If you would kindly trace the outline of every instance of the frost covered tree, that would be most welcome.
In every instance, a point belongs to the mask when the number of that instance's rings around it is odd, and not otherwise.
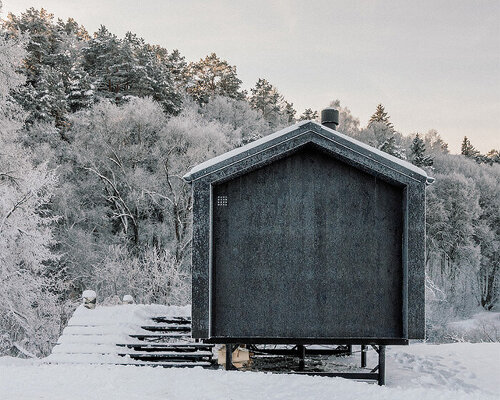
[[[449,152],[447,143],[443,141],[439,134],[435,129],[431,129],[425,134],[424,138],[424,142],[426,150],[429,154],[429,155],[434,156],[440,154],[448,154]]]
[[[435,157],[434,162],[436,181],[428,190],[427,218],[428,246],[428,268],[433,279],[449,297],[455,308],[463,314],[474,307],[481,306],[489,310],[498,302],[500,273],[499,268],[499,251],[500,235],[498,210],[500,206],[500,169],[498,165],[491,166],[477,163],[460,155],[449,155],[443,154]]]
[[[74,87],[75,83],[71,71],[79,61],[77,55],[80,49],[81,42],[89,37],[84,28],[79,26],[74,20],[70,19],[66,22],[59,20],[54,22],[54,16],[43,9],[39,10],[31,8],[17,16],[9,12],[6,20],[2,22],[2,27],[9,37],[14,38],[27,37],[26,53],[21,69],[26,78],[26,83],[18,92],[16,99],[28,113],[27,122],[32,123],[36,120],[42,120],[48,122],[53,122],[59,127],[64,128],[66,121],[66,115],[70,108],[67,101],[70,84]]]
[[[269,125],[258,111],[253,109],[247,101],[220,96],[210,97],[209,102],[199,108],[199,112],[209,121],[216,121],[227,127],[226,132],[230,132],[230,137],[226,138],[233,147],[237,147],[255,140],[272,132]]]
[[[131,32],[127,32],[124,39],[120,39],[115,35],[108,31],[106,27],[101,26],[92,39],[87,42],[82,50],[84,60],[83,64],[85,71],[95,78],[98,94],[120,104],[131,96],[138,97],[150,96],[161,104],[167,113],[177,113],[180,108],[180,95],[174,81],[175,77],[171,70],[172,66],[168,53],[165,49],[147,44],[144,40]]]
[[[378,103],[375,113],[370,117],[368,125],[369,125],[376,122],[385,124],[389,130],[394,130],[394,125],[390,122],[390,118],[383,105]]]
[[[487,162],[490,164],[496,163],[500,163],[500,153],[499,151],[495,149],[491,149],[486,155]]]
[[[72,126],[68,133],[71,143],[69,150],[71,163],[66,167],[65,184],[57,196],[56,205],[64,217],[60,224],[59,236],[65,250],[63,260],[76,286],[81,287],[94,280],[104,259],[106,248],[118,245],[124,246],[131,254],[140,255],[147,248],[154,248],[161,253],[168,252],[173,262],[188,268],[190,245],[190,231],[191,189],[181,178],[191,166],[231,148],[229,141],[234,128],[214,120],[209,121],[199,113],[197,104],[187,107],[178,115],[167,120],[160,104],[148,98],[132,98],[119,106],[108,101],[101,101],[88,110],[77,113],[71,119]]]
[[[472,179],[468,178],[461,174],[454,173],[447,175],[436,174],[436,183],[428,189],[427,213],[428,235],[428,247],[429,255],[435,264],[432,270],[431,278],[443,288],[462,313],[467,311],[471,305],[470,298],[477,294],[477,289],[474,285],[480,266],[481,255],[479,246],[474,239],[481,211],[479,203],[479,196]]]
[[[318,112],[316,111],[314,111],[310,108],[308,108],[300,115],[299,120],[299,121],[306,120],[317,120],[318,118]]]
[[[371,122],[366,129],[361,130],[358,136],[364,142],[374,147],[387,153],[402,159],[406,159],[406,154],[403,142],[403,136],[399,133],[388,127],[386,123],[382,122]]]
[[[369,136],[372,136],[372,145],[377,148],[387,153],[402,159],[406,159],[405,149],[402,143],[402,135],[395,131],[393,125],[390,121],[390,118],[383,105],[379,104],[374,114],[370,118],[367,129]]]
[[[18,141],[19,131],[24,123],[25,113],[11,96],[11,92],[21,85],[25,79],[15,72],[20,66],[24,51],[20,42],[0,37],[0,234],[0,354],[32,356],[47,354],[59,332],[61,324],[57,292],[56,271],[51,270],[49,262],[57,260],[57,256],[50,251],[53,243],[52,224],[55,219],[47,209],[56,184],[56,177],[44,164],[34,167],[30,161],[31,154],[23,148]]]
[[[426,154],[426,150],[424,141],[417,132],[410,148],[410,159],[413,164],[419,167],[428,167],[433,165],[433,161],[432,157]]]
[[[467,157],[471,158],[475,158],[480,155],[479,151],[472,145],[469,139],[465,136],[462,142],[461,149],[461,154]]]
[[[360,134],[361,134],[360,127],[360,122],[358,118],[353,116],[349,108],[341,105],[340,101],[337,99],[330,102],[329,106],[334,108],[339,111],[339,125],[337,129],[338,131],[347,135],[363,141],[363,139]]]
[[[269,124],[272,129],[275,129],[287,125],[294,122],[295,111],[293,108],[293,104],[287,102],[274,86],[265,79],[259,78],[254,87],[250,89],[249,102],[254,109],[260,111],[263,117]]]
[[[186,71],[187,91],[193,98],[200,103],[207,103],[210,97],[218,95],[238,99],[244,99],[244,94],[240,89],[242,82],[237,76],[236,67],[231,65],[226,61],[219,58],[214,52],[202,59],[189,64]]]

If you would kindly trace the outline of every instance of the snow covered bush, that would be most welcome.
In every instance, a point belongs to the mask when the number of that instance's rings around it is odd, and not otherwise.
[[[124,246],[112,246],[102,263],[95,265],[93,270],[87,279],[87,287],[92,287],[96,289],[103,304],[119,304],[122,297],[130,293],[137,303],[148,304],[185,305],[190,303],[191,289],[191,279],[190,271],[176,261],[175,257],[167,251],[160,251],[156,248],[150,247],[140,255],[131,254]]]

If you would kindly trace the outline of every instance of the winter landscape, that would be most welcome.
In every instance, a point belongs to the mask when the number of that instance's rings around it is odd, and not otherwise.
[[[243,25],[249,53],[253,54],[253,33],[266,31],[266,39],[254,38],[265,49],[274,31],[259,24],[254,12],[234,4],[191,2],[183,8],[174,4],[164,20],[209,31],[204,53],[193,56],[193,41],[146,34],[126,19],[118,26],[111,4],[91,15],[62,1],[0,1],[0,399],[259,399],[500,399],[500,135],[497,127],[499,112],[500,62],[492,50],[500,48],[500,5],[489,0],[476,7],[463,1],[458,5],[429,4],[429,20],[415,31],[392,23],[401,14],[420,13],[413,6],[389,12],[387,34],[391,37],[405,34],[408,44],[401,53],[416,51],[429,80],[437,78],[436,53],[455,50],[445,46],[447,39],[475,52],[459,70],[460,58],[443,59],[443,75],[431,85],[443,85],[439,93],[411,96],[411,73],[398,75],[397,85],[409,85],[404,98],[388,86],[394,84],[385,74],[358,99],[369,102],[368,113],[351,111],[365,107],[346,103],[334,85],[357,80],[357,71],[338,66],[339,80],[327,85],[314,78],[315,71],[350,62],[347,56],[309,65],[295,77],[275,72],[264,62],[285,57],[285,42],[260,59],[239,58],[241,65],[229,61],[231,54],[213,44],[223,40],[202,14],[225,10],[228,22],[243,9],[251,15]],[[230,372],[217,365],[220,344],[210,345],[191,339],[193,197],[191,185],[182,177],[202,169],[227,152],[255,148],[270,135],[312,121],[319,126],[321,109],[330,106],[340,111],[337,131],[375,154],[389,155],[431,178],[425,192],[425,340],[410,340],[409,346],[387,346],[385,386],[359,380],[285,373],[256,367]],[[312,10],[298,11],[299,4],[280,2],[280,6],[259,5],[269,15],[286,15],[285,22],[275,22],[290,34],[297,46],[294,57],[306,59],[319,49],[313,43],[303,44],[295,33],[299,20],[312,20]],[[360,2],[352,10],[360,19],[351,16],[347,2],[318,2],[313,13],[321,20],[321,6],[336,7],[359,28],[371,17],[381,16],[374,5]],[[360,346],[355,345],[351,354],[321,356],[317,364],[326,371],[359,371]],[[427,126],[408,118],[401,105],[438,115],[435,119],[422,117]],[[433,35],[426,50],[411,49],[427,23]],[[439,119],[457,104],[465,105],[457,113],[456,132]],[[238,74],[249,62],[259,70],[249,83]],[[470,98],[484,107],[470,122],[467,116]],[[360,63],[370,64],[372,51],[388,51],[375,40]],[[325,25],[326,48],[342,34]],[[368,365],[376,364],[376,349],[367,346]],[[322,96],[306,95],[308,85],[321,87]],[[126,1],[121,12],[141,13]],[[134,20],[148,22],[149,9]],[[303,89],[285,82],[303,79]],[[376,33],[385,24],[372,22]],[[455,89],[464,84],[468,93]]]

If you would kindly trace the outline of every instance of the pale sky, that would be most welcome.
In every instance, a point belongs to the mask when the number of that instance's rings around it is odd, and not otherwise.
[[[307,107],[319,110],[338,97],[364,125],[379,103],[384,104],[396,129],[405,134],[436,129],[449,144],[451,152],[458,152],[464,135],[468,136],[476,147],[483,152],[500,147],[500,0],[364,1],[351,0],[341,1],[252,1],[142,0],[3,0],[2,18],[9,11],[17,14],[30,7],[43,8],[63,19],[72,17],[92,33],[102,24],[122,38],[126,31],[133,31],[150,43],[158,44],[170,50],[177,48],[190,61],[195,61],[213,52],[236,67],[244,88],[249,89],[260,77],[268,79],[300,113]]]

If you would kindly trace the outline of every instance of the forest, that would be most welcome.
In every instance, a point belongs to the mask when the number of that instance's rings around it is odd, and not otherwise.
[[[121,39],[102,26],[93,35],[72,19],[62,21],[43,9],[29,9],[19,15],[8,14],[0,23],[0,355],[39,356],[48,354],[85,288],[97,291],[100,303],[115,304],[128,293],[141,303],[186,304],[190,302],[191,187],[181,179],[194,165],[301,120],[318,119],[318,110],[307,109],[299,114],[272,83],[261,77],[248,92],[243,89],[235,67],[213,53],[189,63],[179,50],[152,45],[130,32]],[[339,131],[425,169],[436,180],[427,190],[427,337],[436,341],[454,340],[446,330],[446,322],[467,317],[479,309],[492,310],[498,307],[500,267],[500,148],[481,155],[471,143],[475,131],[463,140],[461,154],[449,154],[448,147],[434,128],[424,132],[399,132],[382,104],[374,104],[374,112],[366,127],[346,106],[332,96],[330,105],[341,111]]]

